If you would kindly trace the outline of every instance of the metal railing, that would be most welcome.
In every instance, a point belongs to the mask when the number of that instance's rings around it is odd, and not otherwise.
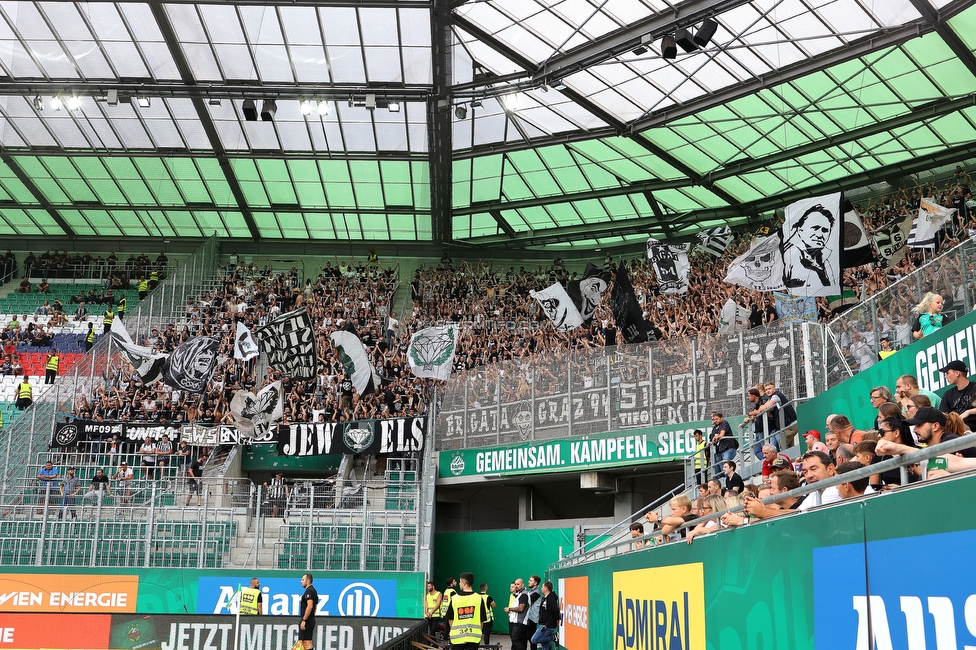
[[[828,488],[896,469],[905,469],[911,465],[924,462],[933,457],[954,453],[967,448],[976,447],[976,436],[971,431],[956,439],[930,446],[849,472],[762,499],[762,503],[768,505],[813,494],[817,501],[816,507],[828,507],[837,503],[820,505],[820,495]],[[589,552],[571,554],[550,565],[550,571],[595,561],[633,551],[633,542],[653,540],[660,535],[658,531],[635,539],[628,538],[624,541],[612,540]],[[693,529],[699,524],[712,520],[718,521],[726,513],[741,513],[744,509],[743,505],[731,508],[686,522],[675,529]],[[904,484],[892,490],[917,489],[925,486],[925,480],[908,485]],[[963,473],[952,474],[948,478],[976,473],[976,469]],[[795,516],[802,513],[794,511],[784,511],[783,516]],[[878,492],[854,498],[874,498]],[[687,543],[683,539],[665,543]],[[637,514],[646,512],[649,508]]]
[[[708,335],[636,345],[627,345],[583,351],[559,351],[500,363],[460,373],[438,391],[439,407],[434,429],[437,450],[488,446],[704,420],[712,410],[732,414],[748,412],[746,390],[760,381],[770,381],[789,397],[811,397],[823,389],[823,329],[814,323],[789,323],[727,335]]]

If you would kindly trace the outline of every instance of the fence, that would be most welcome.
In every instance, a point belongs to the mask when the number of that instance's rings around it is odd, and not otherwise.
[[[771,381],[789,398],[807,398],[822,389],[825,375],[823,370],[824,340],[820,325],[809,323],[788,323],[729,335],[710,335],[588,351],[564,351],[496,364],[461,373],[439,391],[434,441],[438,450],[481,447],[707,419],[712,410],[734,415],[748,412],[747,390],[759,382]]]
[[[877,362],[882,337],[890,337],[893,347],[900,348],[913,342],[911,329],[914,316],[913,309],[928,291],[939,293],[945,300],[943,313],[957,316],[970,311],[976,303],[976,243],[970,238],[876,294],[868,298],[826,325],[833,342],[827,346],[827,386],[831,387]]]
[[[35,397],[34,402],[14,424],[4,428],[5,438],[0,450],[4,470],[0,474],[0,490],[4,499],[13,492],[11,488],[16,479],[23,476],[24,469],[37,450],[46,448],[58,413],[70,413],[78,394],[90,395],[97,385],[114,380],[117,369],[113,364],[114,347],[110,337],[101,337],[91,352],[60,377],[53,388]],[[219,247],[216,237],[211,237],[180,266],[168,270],[168,276],[142,301],[125,316],[124,324],[129,331],[135,333],[147,333],[154,326],[173,321],[182,315],[187,299],[197,293],[200,287],[207,286],[214,281]]]

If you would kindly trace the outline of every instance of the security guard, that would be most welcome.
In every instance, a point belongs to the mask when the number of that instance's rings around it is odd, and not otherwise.
[[[444,591],[441,607],[441,617],[446,618],[447,611],[451,598],[457,593],[455,588],[457,585],[457,581],[452,577],[448,577],[446,584],[447,586]]]
[[[49,357],[45,369],[45,384],[53,384],[57,376],[59,367],[59,357],[56,352],[52,352]]]
[[[707,469],[710,465],[710,460],[709,445],[704,439],[704,433],[700,430],[695,430],[694,434],[696,445],[694,463],[695,474],[697,483],[700,486],[707,483]]]
[[[24,410],[32,404],[32,387],[28,380],[26,375],[23,375],[21,384],[18,385],[17,392],[17,399],[15,405],[19,410]]]
[[[103,333],[107,334],[111,331],[111,327],[114,319],[114,313],[111,306],[110,306],[105,309],[103,320]]]
[[[493,626],[493,609],[496,605],[496,601],[488,594],[488,584],[483,582],[479,587],[481,597],[484,601],[487,614],[487,618],[483,624],[483,636],[482,645],[490,645],[490,637]]]
[[[92,349],[96,336],[96,334],[93,328],[93,323],[89,322],[88,325],[88,331],[85,338],[86,352]]]
[[[424,599],[424,616],[428,621],[428,634],[435,636],[437,628],[442,620],[441,613],[441,605],[443,598],[442,592],[436,590],[434,581],[428,581],[426,584],[426,591]]]
[[[140,300],[144,300],[147,294],[149,289],[149,285],[144,276],[140,276],[140,279],[137,285],[138,296]]]
[[[149,290],[155,289],[159,282],[159,272],[155,268],[150,272],[149,283]]]
[[[119,300],[117,306],[117,314],[120,321],[124,320],[124,316],[127,310],[127,298],[123,295]]]
[[[263,599],[260,589],[260,583],[258,578],[251,578],[250,587],[241,589],[240,606],[239,610],[241,615],[257,615],[262,613],[262,603]]]
[[[460,592],[454,594],[449,605],[446,617],[450,628],[450,644],[452,648],[467,650],[477,650],[483,638],[483,625],[487,618],[485,602],[481,595],[472,591],[474,576],[468,572],[460,573]]]

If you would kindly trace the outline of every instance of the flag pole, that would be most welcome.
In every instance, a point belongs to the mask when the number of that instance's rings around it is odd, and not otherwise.
[[[237,589],[230,602],[231,606],[236,599],[237,603],[237,609],[235,619],[234,650],[239,650],[239,637],[240,615],[240,602],[242,594],[242,587],[239,582]]]

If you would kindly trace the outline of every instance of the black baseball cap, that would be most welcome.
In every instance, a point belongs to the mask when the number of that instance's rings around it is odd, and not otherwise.
[[[910,425],[916,425],[924,423],[937,423],[945,427],[947,420],[945,414],[939,409],[932,407],[922,407],[917,410],[914,418],[906,419],[905,422]]]
[[[944,373],[950,370],[955,370],[963,373],[968,374],[968,368],[964,362],[959,360],[955,360],[950,362],[945,366],[939,369],[939,372]]]

